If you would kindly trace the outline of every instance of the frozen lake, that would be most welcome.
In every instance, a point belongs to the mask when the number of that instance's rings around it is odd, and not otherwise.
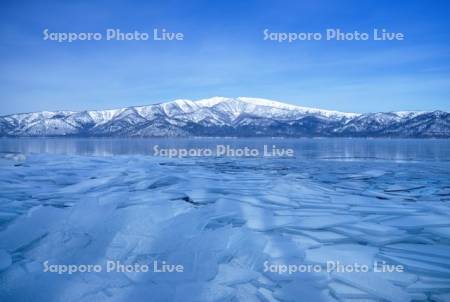
[[[353,301],[450,301],[450,140],[323,139],[0,139],[0,301]],[[154,145],[170,148],[206,148],[217,144],[256,148],[265,144],[294,149],[296,158],[167,158],[151,156]],[[121,270],[117,263],[134,266],[131,270]],[[64,270],[69,265],[78,270],[70,273]],[[178,264],[182,271],[172,271]],[[94,271],[84,272],[88,265]],[[147,264],[150,270],[140,272]]]
[[[333,138],[318,139],[244,138],[167,138],[163,139],[115,138],[21,138],[0,138],[0,152],[16,152],[28,154],[33,153],[106,156],[115,155],[153,155],[152,150],[155,145],[167,148],[195,148],[210,147],[219,144],[226,144],[238,148],[242,147],[259,148],[265,144],[294,149],[296,158],[301,159],[354,159],[419,160],[450,161],[450,140],[440,139],[365,139]]]

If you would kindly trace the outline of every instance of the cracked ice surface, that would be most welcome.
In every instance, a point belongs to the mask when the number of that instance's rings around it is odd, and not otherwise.
[[[307,161],[286,159],[165,159],[141,156],[98,157],[59,155],[34,155],[13,161],[9,158],[0,159],[0,301],[412,301],[449,301],[450,289],[450,164],[446,162],[384,162],[364,161],[347,162],[328,160]],[[43,263],[62,264],[102,264],[107,260],[115,260],[125,263],[151,263],[155,260],[184,265],[184,273],[129,272],[56,274],[43,272]],[[367,265],[372,269],[368,273],[327,271],[281,274],[264,271],[264,263],[326,266],[327,261],[338,261],[344,265],[355,263]],[[390,265],[403,265],[405,272],[373,272],[373,263],[382,261]]]

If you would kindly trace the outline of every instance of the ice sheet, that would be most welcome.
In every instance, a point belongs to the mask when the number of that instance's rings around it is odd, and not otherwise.
[[[409,164],[365,162],[267,160],[262,164],[258,160],[166,159],[141,156],[120,156],[108,157],[31,155],[20,159],[21,166],[10,160],[0,162],[0,300],[87,301],[146,301],[150,296],[161,301],[298,301],[300,296],[304,301],[399,301],[422,300],[430,297],[437,301],[448,301],[450,274],[450,207],[448,203],[448,177],[449,163],[421,163]],[[150,263],[161,261],[182,264],[187,271],[179,274],[141,273],[129,272],[62,275],[43,273],[43,262],[101,264],[109,259],[130,263]],[[371,270],[364,274],[329,272],[282,274],[264,272],[264,263],[326,266],[327,261],[338,261],[343,264],[366,264]],[[374,264],[382,261],[387,265],[403,265],[405,272],[373,272]]]

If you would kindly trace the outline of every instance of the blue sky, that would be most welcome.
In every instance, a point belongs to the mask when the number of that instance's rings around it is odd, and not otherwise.
[[[268,98],[306,106],[356,112],[403,110],[450,110],[450,1],[182,1],[38,1],[7,1],[0,3],[0,114],[46,110],[72,110],[112,108],[156,103],[180,98],[197,99],[215,96],[247,96]],[[373,28],[384,28],[390,31],[405,33],[405,41],[307,41],[284,43],[263,40],[263,32],[266,28],[273,32],[323,32],[328,28],[339,28],[346,31],[372,32]],[[184,41],[91,41],[64,43],[43,40],[43,31],[46,27],[52,32],[103,32],[108,28],[117,28],[124,32],[133,31],[151,32],[155,28],[184,33]]]

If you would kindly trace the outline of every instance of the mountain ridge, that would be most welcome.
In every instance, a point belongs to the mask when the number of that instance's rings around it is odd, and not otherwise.
[[[442,111],[408,111],[365,113],[353,113],[298,106],[268,99],[241,97],[236,98],[215,97],[199,100],[178,99],[173,101],[149,105],[103,110],[69,111],[69,110],[23,113],[0,116],[0,137],[60,136],[105,137],[115,136],[126,137],[221,136],[239,136],[327,137],[450,137],[450,113]]]

